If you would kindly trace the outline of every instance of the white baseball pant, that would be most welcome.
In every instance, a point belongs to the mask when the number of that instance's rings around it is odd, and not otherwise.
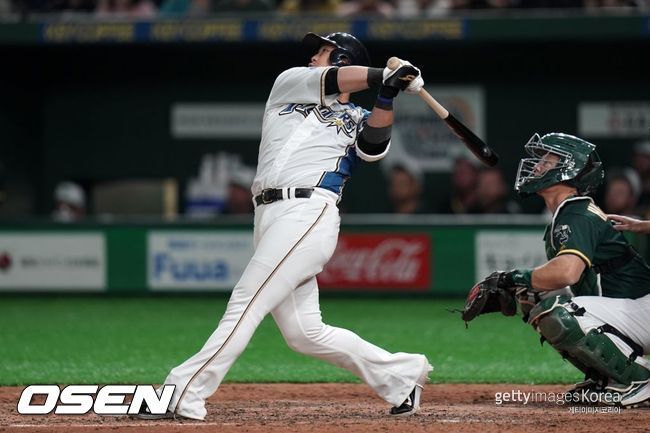
[[[650,354],[650,294],[638,299],[613,298],[594,296],[581,296],[573,298],[572,302],[586,310],[583,316],[575,316],[582,330],[586,333],[606,323],[612,326],[637,343],[644,349],[644,354]],[[624,355],[629,356],[633,351],[628,345],[615,335],[606,334],[614,343]],[[635,362],[650,370],[650,361],[643,357],[636,357]]]
[[[194,419],[204,419],[206,415],[205,400],[215,392],[233,363],[244,350],[264,317],[271,312],[289,347],[301,353],[325,360],[348,370],[363,380],[382,398],[392,405],[400,405],[412,390],[417,380],[431,368],[424,354],[390,353],[362,339],[351,331],[326,325],[322,322],[316,277],[333,253],[337,242],[340,220],[336,205],[337,195],[316,187],[311,198],[286,199],[257,207],[255,213],[254,238],[255,252],[239,281],[234,288],[225,312],[217,328],[198,353],[171,370],[164,383],[177,385],[169,408],[177,414]]]

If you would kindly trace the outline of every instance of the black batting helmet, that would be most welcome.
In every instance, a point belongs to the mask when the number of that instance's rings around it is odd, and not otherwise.
[[[350,34],[342,32],[335,32],[325,36],[321,36],[314,33],[307,33],[303,39],[303,43],[313,55],[324,44],[332,45],[336,48],[330,54],[330,62],[335,66],[346,66],[351,65],[370,66],[370,60],[369,55],[365,47],[357,38]]]

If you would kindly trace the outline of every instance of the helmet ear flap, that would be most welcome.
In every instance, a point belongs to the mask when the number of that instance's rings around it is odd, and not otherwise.
[[[604,181],[604,172],[602,163],[597,156],[595,157],[592,153],[584,170],[574,179],[570,183],[576,187],[581,195],[585,195],[590,193],[597,189],[597,187]]]
[[[342,48],[335,48],[330,54],[329,60],[332,65],[337,67],[348,66],[352,64],[351,57],[348,51]]]

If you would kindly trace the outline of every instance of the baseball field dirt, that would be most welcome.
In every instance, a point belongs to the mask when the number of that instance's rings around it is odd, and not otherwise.
[[[16,406],[22,387],[0,387],[0,432],[33,432],[72,433],[99,432],[123,433],[222,432],[278,433],[295,432],[330,433],[403,432],[407,433],[430,432],[590,432],[646,432],[650,430],[650,408],[620,410],[599,406],[577,406],[572,403],[559,404],[549,396],[556,395],[566,389],[566,385],[527,385],[505,384],[474,385],[456,384],[430,384],[425,387],[421,409],[416,415],[406,418],[394,418],[387,415],[388,405],[373,394],[369,387],[359,384],[224,384],[208,402],[208,415],[205,421],[174,420],[144,421],[127,417],[101,417],[94,415],[72,416],[24,416],[17,413]],[[506,401],[506,394],[520,401]],[[524,395],[529,395],[529,401],[524,405]]]

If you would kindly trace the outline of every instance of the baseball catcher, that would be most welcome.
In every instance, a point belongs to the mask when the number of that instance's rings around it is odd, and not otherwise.
[[[544,237],[548,262],[533,269],[517,269],[505,272],[494,272],[471,289],[462,316],[468,322],[481,314],[499,311],[506,315],[514,315],[518,303],[524,319],[564,358],[585,374],[585,380],[569,391],[575,396],[585,396],[584,402],[633,407],[650,404],[650,362],[643,356],[650,353],[650,267],[587,194],[596,189],[604,178],[604,170],[594,144],[568,134],[550,133],[541,137],[536,133],[524,147],[530,157],[521,159],[514,188],[522,197],[535,193],[542,197],[553,218],[546,229]],[[567,286],[571,291],[560,293]]]

